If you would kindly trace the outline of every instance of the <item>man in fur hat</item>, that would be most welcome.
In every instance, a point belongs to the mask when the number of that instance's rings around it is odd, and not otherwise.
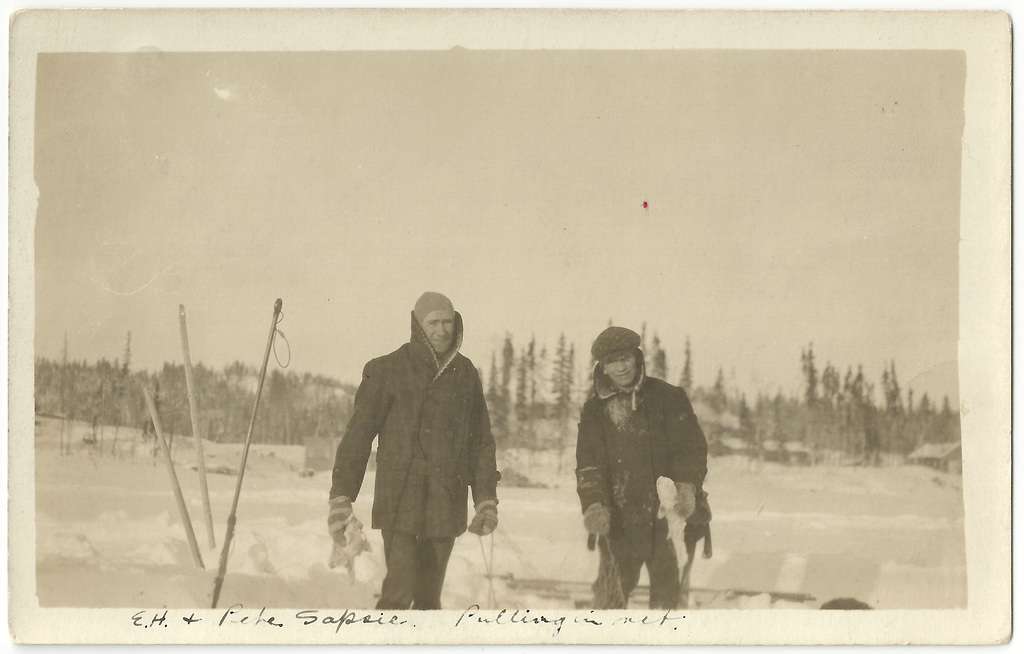
[[[665,518],[658,516],[659,500],[655,481],[663,476],[675,482],[679,498],[673,510],[685,520],[710,522],[710,512],[702,486],[707,470],[707,443],[685,391],[664,381],[646,376],[640,336],[631,330],[613,325],[602,332],[593,343],[592,353],[597,363],[594,372],[594,396],[585,403],[580,419],[577,446],[577,486],[587,531],[605,541],[601,543],[602,571],[616,570],[621,593],[602,596],[598,587],[602,580],[595,584],[596,608],[625,608],[630,593],[637,585],[641,566],[646,565],[650,581],[650,608],[675,609],[680,595],[680,574]]]
[[[355,399],[354,411],[337,450],[330,495],[329,530],[337,546],[346,546],[346,529],[353,520],[352,503],[359,494],[374,438],[378,441],[371,528],[382,530],[387,570],[377,609],[439,609],[446,568],[456,538],[467,530],[468,489],[472,489],[475,513],[468,531],[481,536],[489,534],[498,526],[496,484],[500,477],[495,464],[495,445],[477,367],[459,352],[463,337],[463,321],[446,296],[429,291],[419,298],[412,313],[410,341],[390,354],[367,362]]]

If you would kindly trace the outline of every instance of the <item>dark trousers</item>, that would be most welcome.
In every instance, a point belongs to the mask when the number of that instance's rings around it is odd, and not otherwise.
[[[454,538],[422,538],[417,535],[389,530],[382,530],[387,571],[376,608],[383,610],[405,610],[411,608],[417,610],[441,609],[440,598],[447,565],[454,543]]]
[[[649,607],[653,609],[673,609],[678,606],[680,593],[680,572],[672,542],[667,537],[667,528],[662,519],[655,524],[650,547],[638,548],[620,539],[610,540],[610,549],[607,545],[600,548],[602,574],[606,574],[611,569],[617,568],[622,593],[608,593],[606,589],[601,589],[601,596],[607,599],[615,597],[619,599],[618,606],[602,606],[609,609],[625,608],[630,594],[637,586],[642,566],[646,565],[650,582]],[[599,579],[595,586],[595,593],[598,593],[598,584],[607,584],[609,580]],[[615,557],[613,563],[608,560],[611,555]]]

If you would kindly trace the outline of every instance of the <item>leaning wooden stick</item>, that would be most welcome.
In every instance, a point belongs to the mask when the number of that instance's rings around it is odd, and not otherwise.
[[[200,570],[204,568],[199,548],[181,489],[171,460],[170,451],[164,438],[158,414],[151,394],[145,386],[143,389],[148,408],[152,419],[157,440],[160,446],[181,517],[186,533],[194,563]]]
[[[227,563],[236,522],[236,513],[248,454],[251,442],[268,363],[282,309],[282,301],[279,297],[276,301],[269,335],[257,384],[254,406],[244,446],[233,499],[227,522],[227,529],[221,551],[218,570],[214,586],[211,608],[216,608],[225,576]]]
[[[179,305],[179,319],[187,389],[190,409],[192,427],[195,440],[199,479],[205,517],[205,522],[208,539],[208,546],[211,550],[216,547],[213,522],[207,480],[205,461],[202,443],[202,433],[200,427],[198,400],[195,390],[186,321],[185,305]]]

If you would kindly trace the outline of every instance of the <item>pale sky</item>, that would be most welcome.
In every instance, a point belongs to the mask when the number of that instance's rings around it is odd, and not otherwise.
[[[39,190],[36,236],[36,354],[59,360],[65,332],[72,359],[120,358],[129,329],[136,369],[181,361],[177,305],[187,307],[193,360],[218,368],[236,359],[259,365],[275,298],[282,297],[293,369],[357,383],[364,361],[392,350],[409,338],[409,311],[421,291],[447,293],[466,320],[465,354],[486,370],[506,331],[522,346],[533,332],[551,351],[563,330],[588,362],[590,341],[609,321],[658,334],[669,355],[669,381],[678,381],[685,337],[690,337],[697,384],[711,384],[719,365],[746,394],[799,391],[801,349],[813,341],[820,368],[829,360],[843,371],[860,363],[876,383],[886,362],[894,360],[903,386],[956,401],[960,174],[965,58],[952,51],[454,51],[431,52],[40,55],[38,67],[35,181]]]

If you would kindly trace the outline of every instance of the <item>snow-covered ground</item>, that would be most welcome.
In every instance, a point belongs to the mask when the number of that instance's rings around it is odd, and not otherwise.
[[[831,598],[853,597],[881,609],[933,609],[966,607],[966,577],[961,477],[920,467],[788,467],[727,457],[711,460],[707,486],[715,515],[713,526],[714,558],[695,562],[691,579],[694,588],[802,593],[815,599],[774,602],[768,594],[695,593],[694,600],[706,608],[815,608]],[[103,457],[81,440],[87,426],[74,424],[71,455],[59,456],[60,420],[40,416],[36,428],[36,539],[38,596],[41,607],[208,607],[236,479],[233,474],[208,473],[217,547],[209,549],[191,438],[174,438],[176,466],[206,570],[194,566],[163,463],[135,432],[120,429],[116,456],[111,454],[113,429],[106,428]],[[326,567],[331,544],[325,528],[330,472],[304,476],[302,447],[257,445],[251,448],[237,514],[237,526],[219,606],[372,608],[385,570],[379,531],[367,531],[374,550],[357,558],[353,575]],[[500,525],[492,537],[481,539],[468,534],[456,540],[442,601],[450,609],[476,604],[518,608],[572,608],[597,573],[597,554],[588,551],[574,485],[573,454],[505,452],[498,467],[521,474],[539,487],[500,487]],[[208,470],[238,468],[242,445],[203,442]],[[573,597],[512,587],[500,578],[511,574],[516,580],[551,579],[575,582]],[[368,525],[374,477],[368,470],[355,514]]]

